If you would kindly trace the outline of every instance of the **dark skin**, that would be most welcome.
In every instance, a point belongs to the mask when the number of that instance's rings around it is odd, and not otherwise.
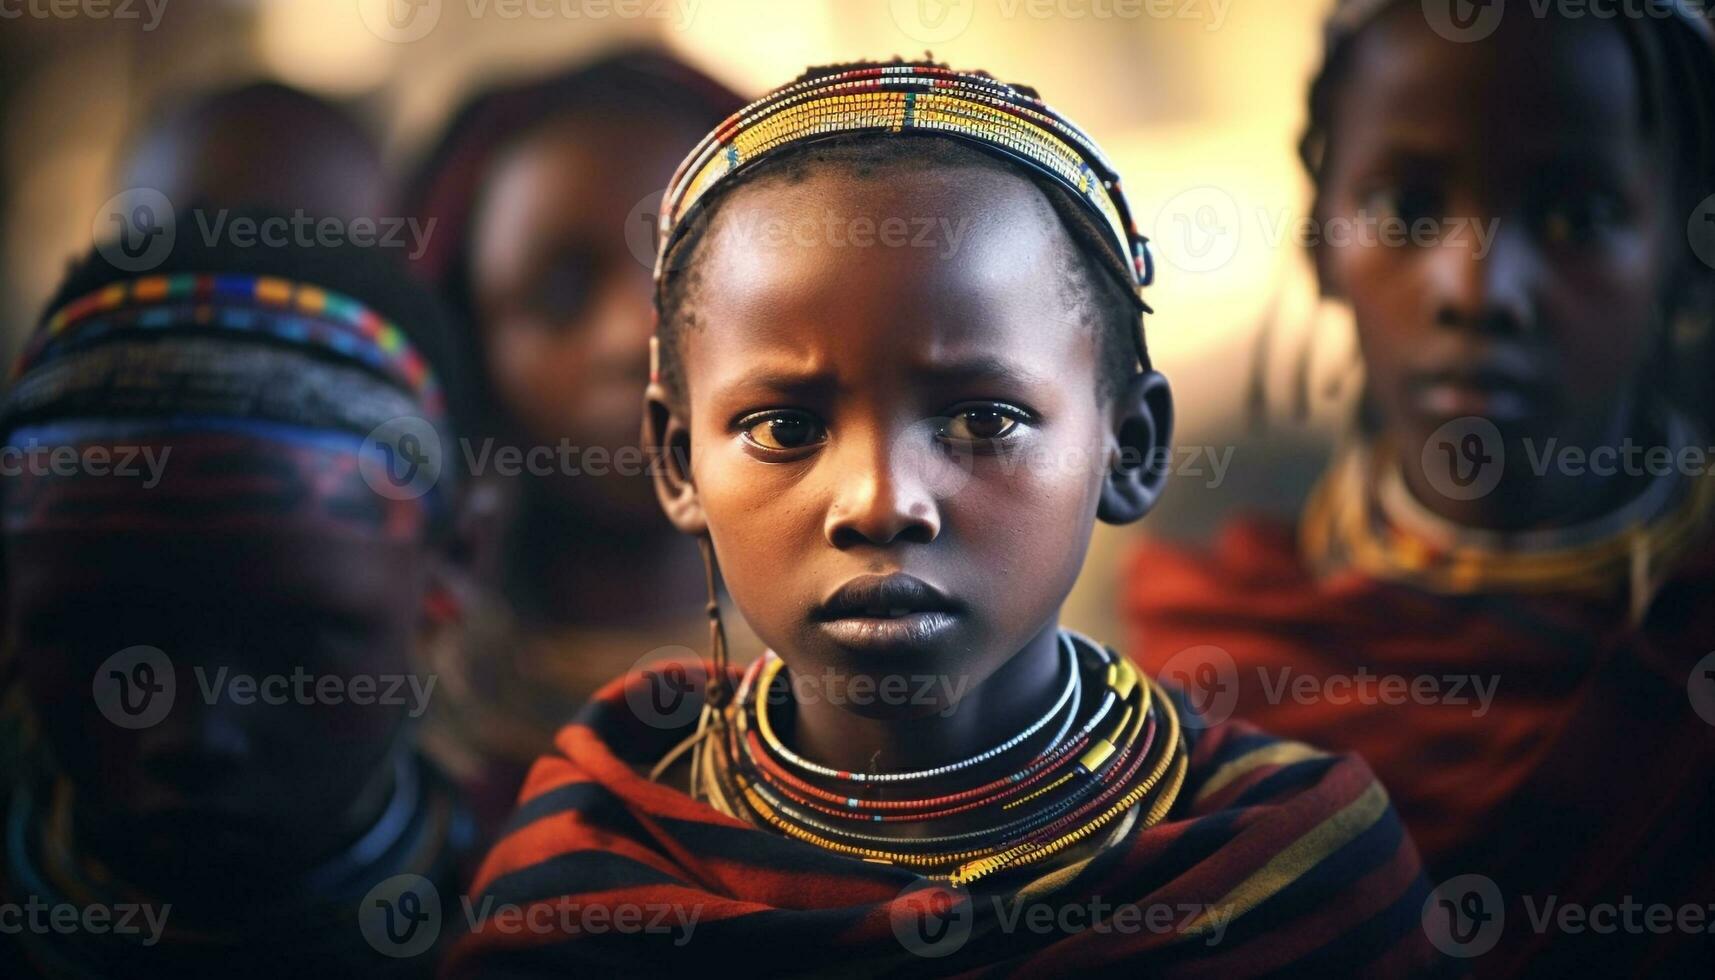
[[[390,540],[359,528],[338,535],[287,521],[268,530],[225,535],[199,531],[114,535],[49,532],[9,534],[5,541],[8,626],[31,704],[54,707],[37,711],[49,752],[71,779],[79,845],[126,880],[152,891],[210,904],[262,896],[258,882],[284,881],[342,851],[373,824],[394,788],[394,758],[415,700],[407,686],[401,703],[242,703],[226,689],[210,704],[203,691],[223,668],[232,674],[337,676],[347,691],[352,677],[410,674],[426,627],[421,609],[437,559],[424,542]],[[94,671],[114,652],[138,644],[157,647],[171,658],[175,673],[173,708],[160,724],[138,730],[122,729],[101,715],[90,693]]]
[[[1452,43],[1436,35],[1415,9],[1401,8],[1369,27],[1359,39],[1332,117],[1329,158],[1317,209],[1324,219],[1368,213],[1405,219],[1461,217],[1500,225],[1487,255],[1470,229],[1435,247],[1323,247],[1318,259],[1326,293],[1349,301],[1354,311],[1373,404],[1416,498],[1435,513],[1466,526],[1508,530],[1571,524],[1598,516],[1638,492],[1637,478],[1532,472],[1524,439],[1583,447],[1660,442],[1639,412],[1652,358],[1660,348],[1665,305],[1682,267],[1685,223],[1671,196],[1670,162],[1645,126],[1639,70],[1621,32],[1605,20],[1506,18],[1497,34],[1480,43]],[[1424,445],[1442,423],[1465,416],[1490,418],[1506,440],[1507,468],[1499,490],[1473,501],[1452,500],[1432,488],[1419,461]]]
[[[389,191],[377,147],[349,121],[317,108],[267,90],[252,89],[241,95],[230,95],[183,110],[140,135],[120,170],[121,187],[159,189],[177,208],[260,206],[288,215],[299,209],[312,216],[346,218],[381,216]]]
[[[728,590],[753,630],[784,659],[800,694],[787,740],[800,752],[826,765],[860,771],[916,769],[965,758],[1013,736],[1053,704],[1065,676],[1056,642],[1059,608],[1078,574],[1096,518],[1119,524],[1143,517],[1159,494],[1161,478],[1143,467],[1114,467],[1123,449],[1142,455],[1169,440],[1172,399],[1160,374],[1138,374],[1118,393],[1098,390],[1098,325],[1067,319],[1063,250],[1075,247],[1040,192],[1024,178],[978,170],[868,179],[829,169],[796,184],[766,182],[741,188],[719,204],[698,261],[705,285],[695,300],[699,326],[682,334],[679,352],[687,385],[682,406],[659,384],[649,387],[646,442],[689,460],[689,470],[665,467],[656,482],[666,512],[681,532],[711,537]],[[861,248],[817,235],[813,241],[722,233],[800,217],[819,227],[827,213],[877,221],[930,215],[967,230],[960,249]],[[865,611],[829,618],[826,600],[848,583],[911,575],[939,593],[933,612]],[[907,678],[907,698],[879,698],[889,678]],[[1042,451],[1059,454],[1053,464],[1031,460]],[[969,479],[947,479],[957,460]]]
[[[671,119],[638,120],[577,113],[546,124],[497,159],[473,221],[471,280],[491,381],[526,446],[556,446],[562,438],[577,447],[634,448],[640,420],[635,391],[647,382],[647,339],[653,328],[651,269],[627,246],[627,222],[637,222],[633,207],[664,187],[683,154],[703,130]],[[693,609],[702,591],[686,546],[661,519],[646,475],[614,475],[534,478],[518,490],[531,497],[532,521],[520,540],[522,572],[552,607],[527,612],[571,623],[614,625],[660,620],[663,604]],[[637,596],[653,597],[644,609]]]

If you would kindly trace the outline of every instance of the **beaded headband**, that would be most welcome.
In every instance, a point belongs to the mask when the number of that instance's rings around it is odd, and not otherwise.
[[[108,470],[37,466],[9,484],[0,505],[0,524],[7,532],[108,528],[273,528],[288,522],[409,537],[444,508],[439,482],[395,482],[397,493],[376,485],[375,472],[395,473],[389,444],[368,444],[377,427],[401,418],[420,418],[439,433],[446,425],[444,394],[432,370],[399,327],[348,296],[270,276],[184,274],[122,281],[70,302],[48,317],[17,361],[0,416],[0,438],[8,452],[35,459],[49,453],[114,455],[158,449],[163,467],[149,482],[108,478]],[[259,464],[253,448],[258,440],[270,447]]]
[[[412,397],[431,422],[439,422],[446,411],[443,391],[431,368],[400,328],[349,296],[271,276],[181,274],[143,277],[114,284],[67,303],[46,319],[14,366],[12,381],[61,359],[117,341],[158,340],[169,333],[182,337],[192,333],[240,338],[262,338],[271,344],[332,357],[378,374]]]
[[[1139,291],[1153,282],[1154,266],[1147,239],[1137,232],[1116,170],[1084,131],[1039,100],[1030,89],[1003,83],[988,76],[927,65],[871,65],[798,81],[773,92],[736,113],[699,143],[672,178],[661,208],[655,277],[658,290],[668,273],[668,257],[702,202],[725,180],[788,147],[850,133],[890,135],[923,134],[952,137],[1019,164],[1065,188],[1095,216],[1111,255],[1111,266],[1141,310],[1148,312]]]

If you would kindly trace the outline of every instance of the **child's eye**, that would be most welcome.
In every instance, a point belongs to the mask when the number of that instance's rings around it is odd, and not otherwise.
[[[1544,208],[1539,219],[1539,224],[1544,240],[1552,244],[1574,244],[1588,241],[1619,224],[1623,218],[1621,203],[1609,195],[1594,194],[1571,197],[1549,202]]]
[[[756,413],[740,419],[738,425],[744,439],[755,447],[772,452],[784,452],[811,447],[825,441],[826,433],[820,422],[808,413],[795,410],[776,410]]]
[[[1362,199],[1362,208],[1381,219],[1397,219],[1409,226],[1421,219],[1436,219],[1444,217],[1442,203],[1438,192],[1424,185],[1404,185],[1375,188]]]
[[[1001,403],[985,403],[956,409],[941,425],[938,437],[945,441],[957,443],[996,443],[1012,437],[1029,416],[1023,410]]]

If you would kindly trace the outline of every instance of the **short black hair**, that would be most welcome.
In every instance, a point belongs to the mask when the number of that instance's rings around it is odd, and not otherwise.
[[[704,281],[695,261],[719,203],[740,188],[771,183],[800,183],[814,173],[841,172],[865,179],[915,171],[979,170],[1026,179],[1041,191],[1045,203],[1059,219],[1074,247],[1064,251],[1062,269],[1071,318],[1095,324],[1099,344],[1097,390],[1105,396],[1120,391],[1140,367],[1150,371],[1138,303],[1109,271],[1107,236],[1084,205],[1056,183],[955,137],[930,134],[847,133],[789,147],[718,186],[702,200],[668,257],[659,290],[658,373],[672,403],[682,409],[686,390],[677,346],[682,330],[699,328],[697,300]]]

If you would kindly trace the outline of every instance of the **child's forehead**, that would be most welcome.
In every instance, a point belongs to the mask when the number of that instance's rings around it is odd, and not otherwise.
[[[1482,101],[1484,111],[1473,115],[1473,120],[1529,121],[1532,108],[1554,109],[1612,94],[1635,100],[1641,75],[1637,55],[1623,28],[1610,19],[1549,17],[1505,18],[1492,34],[1473,42],[1452,41],[1440,35],[1411,7],[1402,6],[1364,29],[1353,40],[1354,73],[1364,84],[1346,87],[1348,93],[1369,91],[1413,98],[1415,110],[1468,110],[1471,99]]]
[[[766,180],[738,188],[714,209],[698,257],[703,284],[720,288],[801,275],[806,267],[822,263],[857,273],[873,263],[916,278],[962,272],[999,290],[1012,280],[1043,274],[1049,260],[1068,256],[1075,245],[1041,191],[1021,175],[979,170],[913,172],[907,177],[881,172],[861,173],[837,166],[812,170],[796,180]],[[867,277],[853,274],[852,287]],[[1016,274],[1003,276],[1007,266]]]
[[[1352,69],[1336,100],[1338,143],[1384,146],[1395,153],[1428,157],[1468,156],[1540,167],[1572,159],[1601,159],[1641,146],[1643,130],[1641,82],[1636,57],[1619,28],[1605,22],[1582,23],[1558,18],[1517,18],[1528,23],[1503,28],[1479,43],[1456,43],[1436,35],[1421,19],[1396,13],[1369,26],[1354,42]]]
[[[726,203],[713,222],[698,259],[699,322],[708,330],[736,324],[761,341],[795,324],[829,321],[915,322],[934,327],[937,336],[956,336],[994,318],[1003,306],[1029,303],[1043,294],[1060,295],[1073,268],[1068,252],[1075,247],[1056,217],[1027,182],[994,184],[986,194],[951,185],[855,183],[829,178],[755,189]]]

